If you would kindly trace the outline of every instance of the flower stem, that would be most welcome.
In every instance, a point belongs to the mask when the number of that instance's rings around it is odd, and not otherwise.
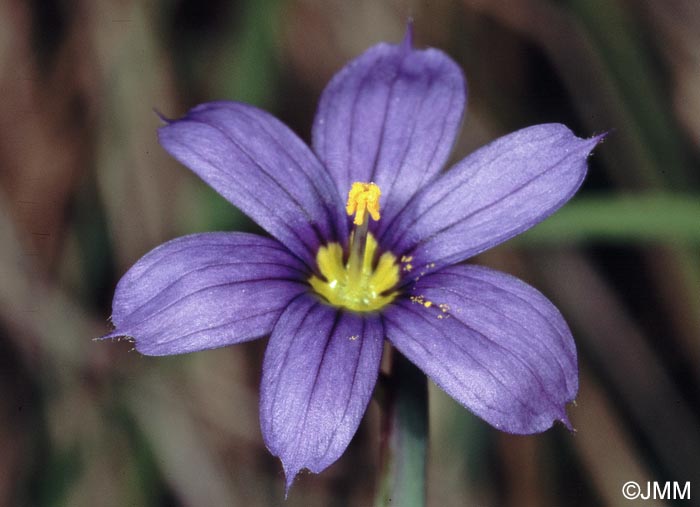
[[[426,447],[428,426],[427,399],[427,380],[424,374],[401,354],[394,349],[391,376],[387,379],[385,395],[379,400],[382,405],[382,423],[381,466],[379,488],[374,507],[400,506],[405,507],[424,507],[426,502]]]

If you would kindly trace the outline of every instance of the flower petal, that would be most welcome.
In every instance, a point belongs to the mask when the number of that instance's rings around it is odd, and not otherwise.
[[[465,82],[461,70],[449,57],[437,49],[412,50],[410,28],[405,41],[399,45],[378,44],[352,61],[336,74],[323,92],[312,131],[314,151],[332,174],[341,195],[345,196],[354,181],[377,183],[382,191],[382,220],[378,225],[395,215],[422,184],[443,168],[456,137],[465,106]]]
[[[285,471],[288,490],[298,472],[304,467],[317,474],[336,461],[344,451],[355,433],[369,401],[377,379],[383,344],[383,329],[378,316],[362,316],[328,306],[311,296],[304,295],[294,300],[281,316],[272,333],[264,359],[261,391],[260,414],[263,437],[270,452],[281,459]]]
[[[288,128],[268,113],[247,105],[231,102],[213,102],[193,108],[184,118],[170,123],[159,130],[159,142],[175,158],[188,167],[297,255],[311,265],[319,245],[332,241],[344,242],[347,235],[346,217],[343,210],[344,199],[338,196],[330,177],[308,147]]]
[[[387,337],[396,347],[456,400],[497,428],[511,433],[526,434],[543,431],[551,426],[554,420],[561,420],[569,427],[564,404],[573,400],[578,390],[578,378],[575,346],[570,332],[559,311],[538,291],[512,276],[476,266],[453,266],[425,276],[416,282],[411,292],[412,298],[404,298],[385,311],[384,320]]]
[[[214,348],[250,340],[269,334],[274,323],[290,300],[308,288],[303,282],[306,273],[304,265],[275,240],[244,233],[206,233],[181,237],[159,246],[140,259],[121,279],[115,291],[112,319],[116,329],[104,338],[127,336],[134,337],[137,351],[147,355],[169,355]]]
[[[602,136],[589,139],[579,139],[565,126],[558,124],[546,124],[527,128],[500,138],[470,155],[427,187],[413,199],[391,227],[383,242],[384,247],[399,254],[413,257],[414,275],[419,275],[467,259],[524,231],[543,220],[570,199],[582,183],[586,172],[586,158]]]

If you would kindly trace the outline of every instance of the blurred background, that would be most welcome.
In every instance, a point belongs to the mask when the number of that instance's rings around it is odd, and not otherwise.
[[[0,505],[55,506],[371,506],[377,484],[379,416],[375,401],[345,455],[321,475],[301,474],[284,503],[282,468],[264,447],[258,424],[258,390],[265,340],[181,357],[151,358],[137,354],[129,343],[92,341],[108,331],[113,286],[134,261],[161,242],[190,232],[235,229],[257,231],[256,226],[171,158],[157,145],[155,109],[176,118],[200,102],[226,98],[249,102],[271,111],[307,141],[322,86],[345,62],[379,41],[401,41],[408,15],[415,19],[416,45],[442,48],[465,70],[469,86],[468,113],[452,158],[456,160],[499,135],[536,123],[563,122],[582,137],[611,132],[590,160],[590,173],[581,191],[561,212],[523,236],[480,256],[474,261],[515,274],[541,290],[560,308],[574,331],[580,358],[581,393],[568,411],[577,431],[571,435],[560,424],[540,436],[513,436],[498,432],[430,386],[429,506],[555,506],[700,505],[700,215],[700,4],[695,0],[447,0],[426,2],[318,0],[156,0],[0,0]],[[691,481],[692,500],[631,502],[622,497],[621,485],[631,481]]]

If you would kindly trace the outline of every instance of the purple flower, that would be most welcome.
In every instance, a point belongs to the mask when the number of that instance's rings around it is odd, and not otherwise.
[[[173,240],[149,252],[126,273],[115,290],[112,320],[116,329],[106,337],[130,336],[143,355],[168,355],[203,350],[270,336],[263,364],[260,417],[265,444],[283,462],[288,487],[303,467],[318,473],[338,459],[354,435],[376,384],[385,337],[453,398],[497,428],[518,435],[544,431],[557,419],[569,426],[564,406],[576,396],[578,385],[576,352],[570,331],[557,309],[540,292],[511,276],[461,262],[520,233],[546,218],[574,195],[585,175],[587,157],[600,138],[580,139],[560,123],[532,126],[498,139],[441,173],[456,137],[465,105],[465,81],[458,66],[438,49],[413,50],[410,31],[401,45],[378,44],[351,62],[334,77],[323,94],[313,127],[312,150],[276,118],[254,107],[234,102],[204,103],[159,130],[159,140],[165,149],[263,227],[272,238],[237,232],[196,234]]]

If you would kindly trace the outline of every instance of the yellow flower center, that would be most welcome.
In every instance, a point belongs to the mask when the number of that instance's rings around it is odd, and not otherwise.
[[[355,227],[351,235],[349,253],[345,262],[343,247],[337,243],[330,243],[320,248],[316,257],[318,269],[323,278],[312,275],[308,281],[316,293],[322,296],[333,306],[342,307],[359,312],[369,312],[379,310],[394,300],[398,293],[392,290],[399,281],[399,267],[395,256],[389,252],[384,252],[374,264],[378,246],[376,239],[367,230],[368,223],[367,212],[375,221],[380,219],[379,206],[380,189],[376,184],[355,182],[349,192],[346,210],[349,215],[355,215],[354,221]]]

